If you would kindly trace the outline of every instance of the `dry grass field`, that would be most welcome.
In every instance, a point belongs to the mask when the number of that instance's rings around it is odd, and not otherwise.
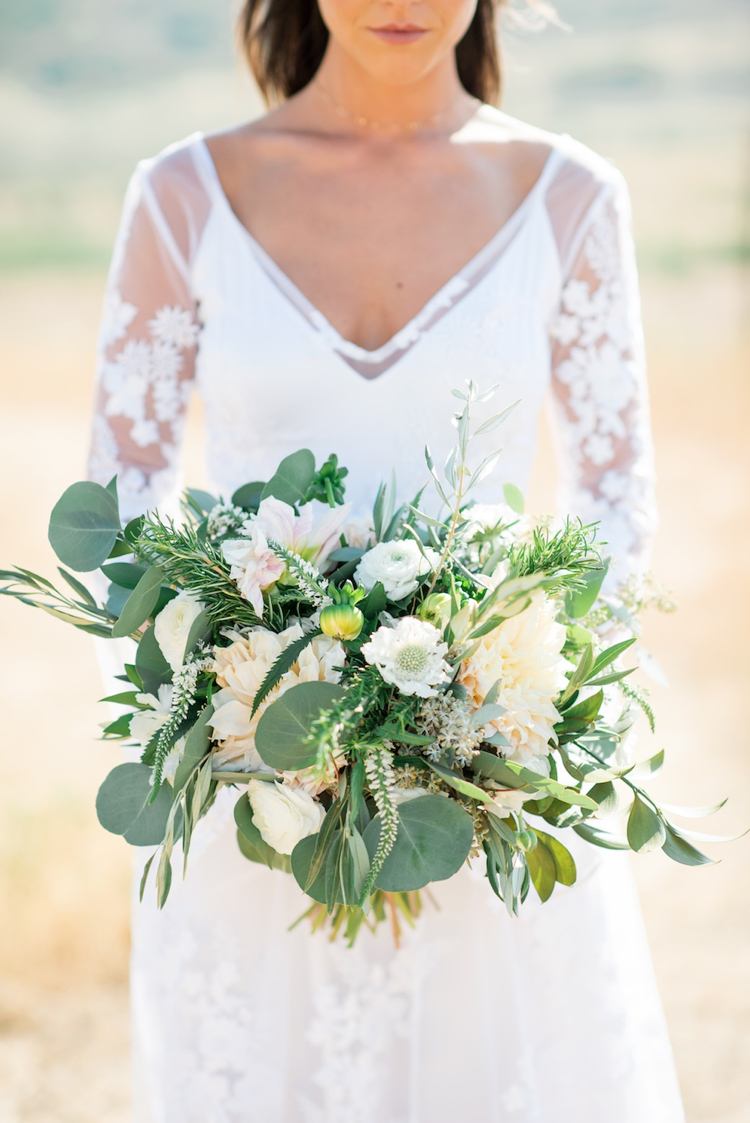
[[[630,23],[608,2],[583,35],[519,45],[512,55],[510,112],[570,132],[615,157],[631,182],[639,247],[657,453],[661,522],[653,567],[678,604],[677,615],[650,617],[645,634],[670,683],[651,687],[668,764],[656,790],[674,803],[710,803],[729,793],[731,802],[704,829],[731,835],[750,825],[750,724],[745,712],[750,678],[750,507],[748,503],[750,407],[749,287],[742,202],[747,180],[746,119],[737,87],[743,57],[739,3],[721,0],[724,19],[716,35],[706,6],[694,2],[642,4],[633,2]],[[4,735],[0,799],[0,1123],[126,1123],[129,1098],[127,987],[129,861],[125,846],[99,829],[92,807],[95,793],[117,750],[97,740],[99,679],[91,640],[21,606],[2,601],[0,704]],[[54,561],[45,539],[47,513],[63,488],[82,473],[92,395],[93,351],[106,260],[125,177],[135,159],[196,128],[210,128],[253,111],[244,82],[198,54],[194,67],[177,66],[161,83],[127,83],[98,102],[84,84],[57,93],[11,67],[0,88],[16,111],[0,124],[5,179],[0,188],[0,565],[18,563],[52,574]],[[750,1098],[750,905],[747,889],[750,837],[730,845],[706,847],[720,862],[692,871],[655,854],[634,860],[690,1123],[744,1123]],[[188,430],[185,476],[201,483],[200,410],[196,405]],[[546,506],[555,467],[543,453],[533,488],[533,506]],[[658,27],[654,13],[680,12]],[[591,6],[570,2],[577,15]]]

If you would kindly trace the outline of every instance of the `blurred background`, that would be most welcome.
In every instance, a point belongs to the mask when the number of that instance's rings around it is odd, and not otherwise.
[[[659,742],[670,754],[655,789],[672,803],[710,803],[729,793],[731,802],[703,829],[730,834],[750,824],[750,739],[746,710],[750,677],[748,438],[750,420],[748,123],[750,13],[744,0],[560,0],[557,11],[570,28],[506,33],[506,111],[538,125],[570,133],[616,161],[629,180],[633,200],[652,391],[661,514],[654,569],[680,606],[676,616],[649,618],[645,634],[670,683],[652,686]],[[1,565],[18,563],[52,575],[54,561],[45,541],[48,512],[65,485],[83,474],[92,392],[94,346],[105,272],[127,177],[138,159],[195,130],[220,128],[259,113],[261,103],[233,49],[233,0],[26,0],[0,6],[0,169]],[[3,655],[0,689],[5,744],[0,797],[0,1123],[125,1123],[129,1096],[127,985],[129,860],[125,845],[97,827],[94,792],[118,753],[97,740],[99,679],[91,640],[13,602],[0,603]],[[750,840],[707,848],[721,862],[694,871],[669,862],[660,854],[633,858],[690,1123],[737,1123],[748,1118],[750,1055],[750,962],[747,878]],[[202,482],[198,406],[189,425],[185,472],[191,484]],[[533,505],[543,510],[551,494],[552,465],[544,454],[534,483]]]

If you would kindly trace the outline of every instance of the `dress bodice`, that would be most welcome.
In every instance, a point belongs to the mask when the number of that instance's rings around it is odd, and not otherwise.
[[[400,497],[410,499],[427,480],[424,446],[439,463],[453,446],[451,390],[470,378],[481,387],[498,386],[495,404],[516,406],[500,431],[477,439],[473,452],[477,463],[500,443],[503,451],[496,468],[475,490],[476,499],[497,502],[507,481],[524,487],[534,455],[540,410],[547,395],[553,403],[560,448],[560,508],[604,524],[603,535],[620,557],[620,570],[642,562],[653,521],[652,468],[643,341],[627,185],[615,165],[565,134],[549,134],[549,153],[535,185],[503,226],[392,338],[374,352],[345,340],[240,222],[230,206],[203,135],[196,133],[137,165],[128,189],[110,275],[100,341],[97,403],[88,475],[103,482],[118,472],[124,514],[172,501],[178,485],[182,423],[187,399],[195,386],[204,403],[207,468],[212,484],[226,498],[243,481],[268,478],[283,455],[309,446],[320,463],[332,451],[349,467],[347,498],[361,515],[370,507],[378,483],[395,471]]]

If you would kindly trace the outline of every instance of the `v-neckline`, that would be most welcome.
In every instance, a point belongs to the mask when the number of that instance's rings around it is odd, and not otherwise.
[[[422,326],[431,321],[437,309],[452,305],[454,298],[471,287],[471,277],[478,271],[483,275],[482,266],[492,255],[499,243],[522,225],[524,219],[548,181],[560,155],[560,148],[553,146],[545,158],[536,180],[509,216],[481,247],[430,296],[411,318],[377,348],[368,349],[346,338],[293,280],[239,218],[225,191],[215,162],[202,131],[193,134],[214,193],[228,219],[243,237],[256,257],[275,282],[288,303],[305,319],[309,320],[328,340],[332,348],[342,357],[347,356],[365,366],[385,363],[392,352],[407,349],[422,335]],[[378,381],[380,374],[362,376],[368,381]],[[391,369],[388,363],[382,373]],[[498,260],[505,256],[501,251]]]

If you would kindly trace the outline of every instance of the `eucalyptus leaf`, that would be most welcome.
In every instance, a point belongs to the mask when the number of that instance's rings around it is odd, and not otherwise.
[[[299,770],[313,764],[317,755],[316,747],[305,742],[313,721],[343,695],[343,688],[335,684],[315,681],[301,683],[290,688],[268,706],[261,716],[256,731],[255,742],[258,753],[266,764],[278,770]]]
[[[338,837],[342,834],[341,830],[332,832],[317,875],[310,879],[311,867],[313,859],[319,839],[318,835],[312,835],[302,839],[295,847],[291,856],[291,871],[297,882],[304,892],[314,900],[324,904],[335,904],[335,901],[328,901],[326,894],[326,874],[329,864],[333,861],[337,848]]]
[[[139,563],[114,561],[102,565],[101,569],[111,582],[130,590],[134,589],[146,571],[147,567]]]
[[[163,840],[172,803],[172,792],[168,785],[163,785],[154,802],[149,803],[151,768],[139,763],[125,763],[115,767],[108,775],[100,787],[96,799],[96,812],[100,823],[107,831],[124,837],[126,841],[135,846],[147,846],[160,844]]]
[[[91,481],[80,481],[69,486],[54,506],[50,517],[48,535],[51,546],[62,563],[77,572],[87,572],[99,568],[108,557],[120,532],[120,520],[116,496],[109,490]]]
[[[214,495],[203,489],[187,488],[185,494],[190,505],[197,513],[204,515],[211,511],[218,501]]]
[[[256,511],[260,503],[266,485],[266,481],[254,481],[243,485],[234,492],[231,498],[232,504],[252,512]]]
[[[262,489],[261,498],[273,496],[294,507],[303,501],[315,475],[315,461],[313,453],[308,449],[301,449],[284,458],[280,463],[275,473]]]
[[[399,826],[395,844],[385,862],[376,882],[376,887],[388,891],[409,891],[418,889],[432,882],[449,878],[459,870],[468,855],[473,839],[474,830],[471,816],[456,802],[444,795],[428,794],[405,801],[398,808]],[[371,858],[375,852],[380,834],[381,818],[378,814],[368,825],[364,833],[364,840]]]

